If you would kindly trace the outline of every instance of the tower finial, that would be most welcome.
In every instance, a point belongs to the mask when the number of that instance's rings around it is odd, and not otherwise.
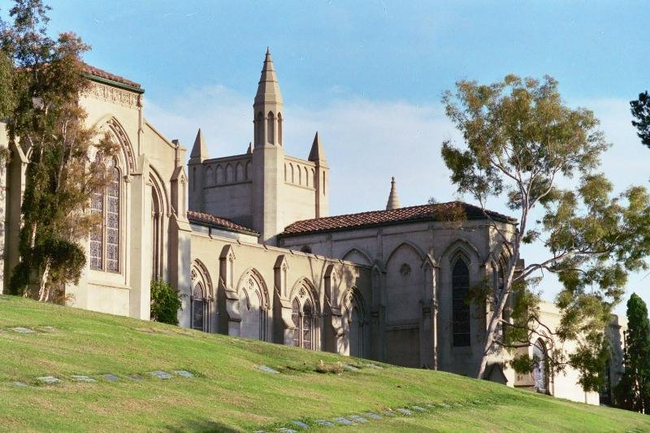
[[[278,103],[282,105],[282,98],[269,47],[267,47],[264,63],[254,103],[255,105],[260,104]]]
[[[198,159],[202,162],[203,160],[208,159],[208,155],[207,148],[203,134],[200,128],[199,129],[190,155],[190,159]]]
[[[397,209],[401,208],[401,206],[397,192],[395,179],[393,176],[391,179],[391,188],[388,200],[386,207],[386,210],[390,210]]]
[[[314,138],[313,142],[308,159],[310,161],[316,162],[322,165],[326,164],[326,159],[324,151],[320,140],[318,131],[317,131]]]

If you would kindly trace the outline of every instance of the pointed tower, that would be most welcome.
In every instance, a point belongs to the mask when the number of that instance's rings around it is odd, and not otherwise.
[[[391,184],[391,188],[388,200],[386,207],[386,210],[392,210],[401,208],[401,206],[397,192],[395,179],[396,178],[392,177]]]
[[[279,85],[271,56],[270,50],[267,48],[265,59],[256,95],[254,101],[254,111],[255,137],[254,142],[255,147],[274,145],[272,146],[282,146],[282,119],[283,103]]]
[[[309,156],[308,160],[314,163],[316,167],[314,185],[316,190],[315,205],[315,217],[318,218],[329,216],[328,196],[327,198],[329,175],[329,170],[323,148],[319,137],[319,133],[316,132]]]
[[[189,210],[199,211],[203,211],[203,198],[204,172],[205,168],[203,165],[203,161],[209,158],[205,141],[202,131],[199,129],[197,133],[188,164],[189,186],[189,195],[188,200]]]
[[[253,198],[252,202],[253,218],[253,227],[261,233],[260,241],[275,244],[275,236],[284,229],[282,218],[283,214],[281,202],[284,183],[283,175],[284,169],[284,150],[282,146],[283,111],[283,103],[279,85],[270,52],[267,47],[266,54],[253,106],[254,111],[253,171]]]

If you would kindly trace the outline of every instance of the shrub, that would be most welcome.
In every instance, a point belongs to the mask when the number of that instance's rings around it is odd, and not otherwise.
[[[161,280],[151,280],[151,320],[174,325],[178,325],[177,311],[182,308],[182,304],[181,300],[184,295],[181,294],[168,283]]]

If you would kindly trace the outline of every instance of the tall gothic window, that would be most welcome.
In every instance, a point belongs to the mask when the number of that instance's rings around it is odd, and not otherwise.
[[[120,174],[119,170],[116,166],[115,160],[110,160],[108,167],[108,172],[111,179],[108,185],[102,190],[94,193],[91,200],[91,212],[100,215],[103,223],[90,236],[90,269],[116,273],[120,272]]]
[[[534,389],[538,392],[543,393],[548,393],[549,383],[549,379],[548,375],[549,371],[548,364],[548,359],[545,344],[540,337],[533,346],[533,357],[534,361],[533,368]]]
[[[191,315],[192,319],[192,329],[203,331],[205,330],[205,324],[206,314],[205,313],[206,305],[203,286],[200,282],[194,288],[191,301],[192,311]]]
[[[292,304],[292,319],[294,326],[293,345],[299,347],[306,349],[313,349],[314,313],[311,303],[307,300],[301,309],[299,300],[295,298]]]
[[[465,262],[460,258],[454,265],[452,273],[452,297],[453,345],[457,347],[470,345],[470,307],[467,301],[469,290],[469,270]]]
[[[275,120],[274,116],[272,112],[268,112],[267,123],[267,141],[270,143],[274,143],[274,138],[275,130],[274,126],[275,124]]]

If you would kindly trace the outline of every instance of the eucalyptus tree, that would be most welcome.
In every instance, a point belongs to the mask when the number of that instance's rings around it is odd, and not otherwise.
[[[550,353],[550,368],[559,370],[569,365],[580,371],[580,382],[585,390],[598,390],[608,353],[604,330],[608,323],[613,306],[620,302],[629,272],[648,268],[645,258],[650,252],[650,199],[645,187],[635,186],[613,196],[613,185],[604,174],[598,172],[601,156],[609,146],[598,127],[599,122],[590,110],[566,106],[558,91],[558,82],[547,76],[540,80],[509,75],[502,81],[487,85],[469,81],[458,81],[455,92],[447,91],[443,98],[447,115],[462,133],[463,143],[458,145],[450,141],[443,143],[441,152],[458,192],[471,195],[484,209],[488,200],[499,200],[515,213],[518,220],[517,230],[507,233],[488,213],[484,212],[507,258],[503,271],[503,282],[492,291],[478,290],[481,300],[492,303],[477,377],[483,377],[490,356],[494,353],[534,344],[540,338],[578,341],[577,349],[566,356],[557,348]],[[539,316],[539,295],[535,288],[544,273],[557,274],[562,287],[555,301],[561,313],[561,323],[557,329],[544,328]],[[541,243],[547,252],[545,259],[519,267],[522,245],[531,243]],[[535,360],[521,355],[511,363],[519,371],[530,369]]]
[[[10,144],[21,147],[29,159],[26,170],[19,249],[21,262],[14,268],[9,287],[10,292],[34,297],[43,300],[51,300],[62,293],[61,289],[67,282],[77,282],[85,262],[84,240],[99,221],[88,210],[91,194],[104,187],[107,181],[105,160],[115,153],[115,147],[106,136],[100,136],[97,131],[85,125],[86,113],[80,104],[80,99],[90,86],[81,57],[89,48],[74,33],[61,33],[56,40],[47,35],[48,7],[39,0],[16,0],[9,12],[12,23],[0,22],[0,49],[11,66],[12,105],[4,108]],[[99,159],[90,158],[99,151]],[[0,69],[0,79],[6,70]]]
[[[632,125],[638,129],[637,134],[644,145],[650,148],[650,96],[647,91],[639,94],[639,98],[630,102],[631,111],[636,120],[632,120]]]

